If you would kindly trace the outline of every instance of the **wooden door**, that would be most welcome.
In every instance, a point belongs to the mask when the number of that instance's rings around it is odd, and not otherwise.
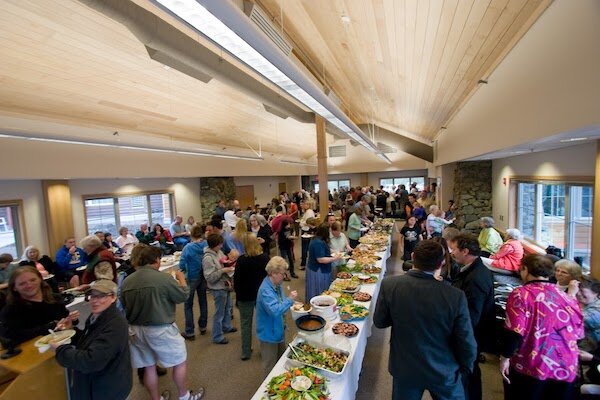
[[[241,210],[245,210],[248,206],[253,207],[255,203],[254,192],[254,185],[245,185],[243,186],[236,186],[236,199],[239,201]]]
[[[278,190],[279,188],[278,195],[283,192],[287,192],[287,186],[285,182],[280,182],[278,185]]]

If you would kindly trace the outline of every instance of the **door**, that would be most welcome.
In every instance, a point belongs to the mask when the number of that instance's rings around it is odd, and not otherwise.
[[[236,186],[236,199],[239,201],[241,210],[246,210],[247,206],[253,207],[255,203],[254,194],[254,185],[246,185],[244,186]]]
[[[287,192],[287,186],[285,182],[280,182],[278,185],[279,190],[278,194],[281,194],[283,192]]]

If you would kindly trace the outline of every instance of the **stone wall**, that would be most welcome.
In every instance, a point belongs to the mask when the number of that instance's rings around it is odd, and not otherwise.
[[[234,200],[236,191],[235,185],[233,177],[202,177],[200,180],[200,195],[199,193],[201,212],[201,217],[203,221],[209,220],[214,213],[216,205],[219,200],[225,200],[227,202]]]
[[[477,161],[475,162],[458,162],[456,166],[454,177],[454,188],[453,195],[457,209],[456,214],[456,224],[459,228],[478,234],[479,230],[478,218],[492,215],[492,161]]]

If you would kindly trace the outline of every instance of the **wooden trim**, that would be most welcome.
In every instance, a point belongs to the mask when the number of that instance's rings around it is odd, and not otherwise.
[[[25,221],[24,204],[22,199],[17,199],[13,200],[0,200],[0,207],[17,206],[17,210],[19,221],[19,230],[20,238],[24,247],[20,250],[23,250],[28,244],[27,233]]]
[[[509,181],[519,181],[535,183],[552,182],[579,183],[594,184],[595,178],[594,176],[509,176]]]
[[[592,276],[597,279],[600,279],[600,250],[598,250],[598,246],[600,246],[600,224],[596,223],[592,223],[592,230],[590,264],[590,271]],[[597,210],[600,210],[600,140],[596,140],[596,149],[595,172],[596,170],[592,215],[595,218]]]

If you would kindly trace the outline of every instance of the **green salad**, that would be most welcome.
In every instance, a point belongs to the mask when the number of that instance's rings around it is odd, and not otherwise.
[[[328,370],[337,373],[342,371],[347,361],[348,357],[346,354],[336,351],[330,348],[318,348],[306,343],[300,343],[292,347],[295,351],[290,351],[288,355],[289,358],[322,369]]]
[[[267,386],[267,394],[266,398],[270,400],[330,400],[327,388],[327,379],[315,371],[315,369],[308,367],[292,368],[288,371],[272,378]]]

